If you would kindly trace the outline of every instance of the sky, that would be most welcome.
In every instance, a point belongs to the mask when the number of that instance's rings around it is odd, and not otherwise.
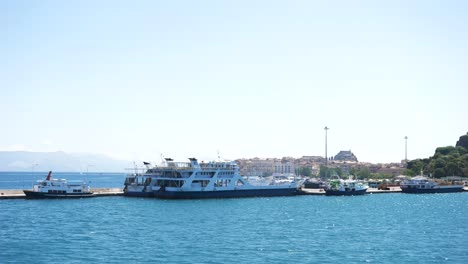
[[[57,151],[104,154],[124,160],[160,160],[161,155],[179,160],[194,157],[206,160],[220,157],[225,159],[318,156],[325,156],[325,126],[330,128],[327,134],[328,156],[336,155],[340,150],[351,150],[360,161],[388,163],[404,160],[406,135],[408,159],[431,157],[437,147],[454,145],[460,136],[468,132],[468,2],[448,0],[338,1],[273,1],[269,0],[229,1],[120,1],[112,0],[90,1],[45,1],[2,0],[0,7],[0,150]]]

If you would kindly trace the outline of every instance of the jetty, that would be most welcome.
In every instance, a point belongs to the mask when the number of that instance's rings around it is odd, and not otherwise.
[[[119,188],[92,188],[91,190],[96,197],[115,196],[123,196],[123,189]],[[11,190],[5,189],[7,190],[0,190],[0,200],[5,199],[25,199],[26,197],[22,189],[9,189]],[[401,193],[401,187],[390,187],[389,190],[380,190],[376,188],[368,188],[367,193],[372,194],[395,193]],[[301,188],[301,195],[325,195],[324,189],[310,188]],[[468,186],[464,186],[464,192],[468,192]]]
[[[372,194],[391,193],[399,193],[401,192],[401,188],[399,187],[391,187],[387,189],[389,190],[380,190],[376,188],[368,188],[367,191],[368,194]],[[303,195],[324,195],[326,194],[324,189],[319,188],[319,189],[313,188],[315,189],[302,188],[301,190],[303,193]]]
[[[394,193],[401,193],[402,191],[400,187],[390,187],[386,190],[381,190],[377,188],[368,188],[367,191],[368,194],[375,194]],[[302,191],[302,195],[324,195],[326,194],[323,188],[302,188],[301,191]],[[468,192],[468,186],[465,186],[463,189],[464,192]]]
[[[95,197],[112,196],[123,196],[123,190],[120,188],[91,188],[91,191]],[[22,189],[12,189],[8,190],[0,190],[0,199],[25,199],[26,197]]]

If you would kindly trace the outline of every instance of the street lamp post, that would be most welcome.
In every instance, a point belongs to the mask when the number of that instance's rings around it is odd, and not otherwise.
[[[327,127],[327,126],[324,128],[325,132],[325,152],[326,166],[328,165],[327,149],[327,132],[330,128]]]
[[[405,137],[405,161],[407,164],[407,141],[408,137],[406,135]]]

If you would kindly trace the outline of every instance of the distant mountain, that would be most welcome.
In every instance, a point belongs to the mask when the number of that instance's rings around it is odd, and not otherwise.
[[[113,159],[105,155],[73,153],[66,153],[61,151],[55,152],[39,152],[17,151],[0,151],[0,171],[30,171],[34,169],[36,171],[50,171],[48,170],[66,172],[86,172],[87,170],[91,172],[124,172],[126,168],[132,167],[132,162]],[[33,164],[38,164],[34,166]]]

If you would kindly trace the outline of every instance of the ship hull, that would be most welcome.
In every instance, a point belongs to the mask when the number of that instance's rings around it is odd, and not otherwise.
[[[363,190],[344,191],[334,190],[325,190],[326,195],[329,196],[348,196],[359,195],[363,195],[367,193],[367,189],[363,189]]]
[[[414,194],[423,193],[445,193],[464,192],[463,187],[458,187],[438,188],[429,189],[411,188],[403,188],[405,187],[401,188],[403,194],[404,193],[410,193]]]
[[[26,195],[26,199],[70,199],[85,198],[89,198],[94,197],[94,193],[80,193],[60,194],[46,193],[30,191],[31,190],[23,190],[24,194]]]
[[[151,192],[134,192],[128,191],[123,195],[133,197],[147,197],[165,199],[195,199],[230,198],[257,197],[263,197],[286,196],[293,196],[301,193],[295,188],[281,188],[279,189],[262,189],[240,190],[211,191],[172,191],[162,190]]]

